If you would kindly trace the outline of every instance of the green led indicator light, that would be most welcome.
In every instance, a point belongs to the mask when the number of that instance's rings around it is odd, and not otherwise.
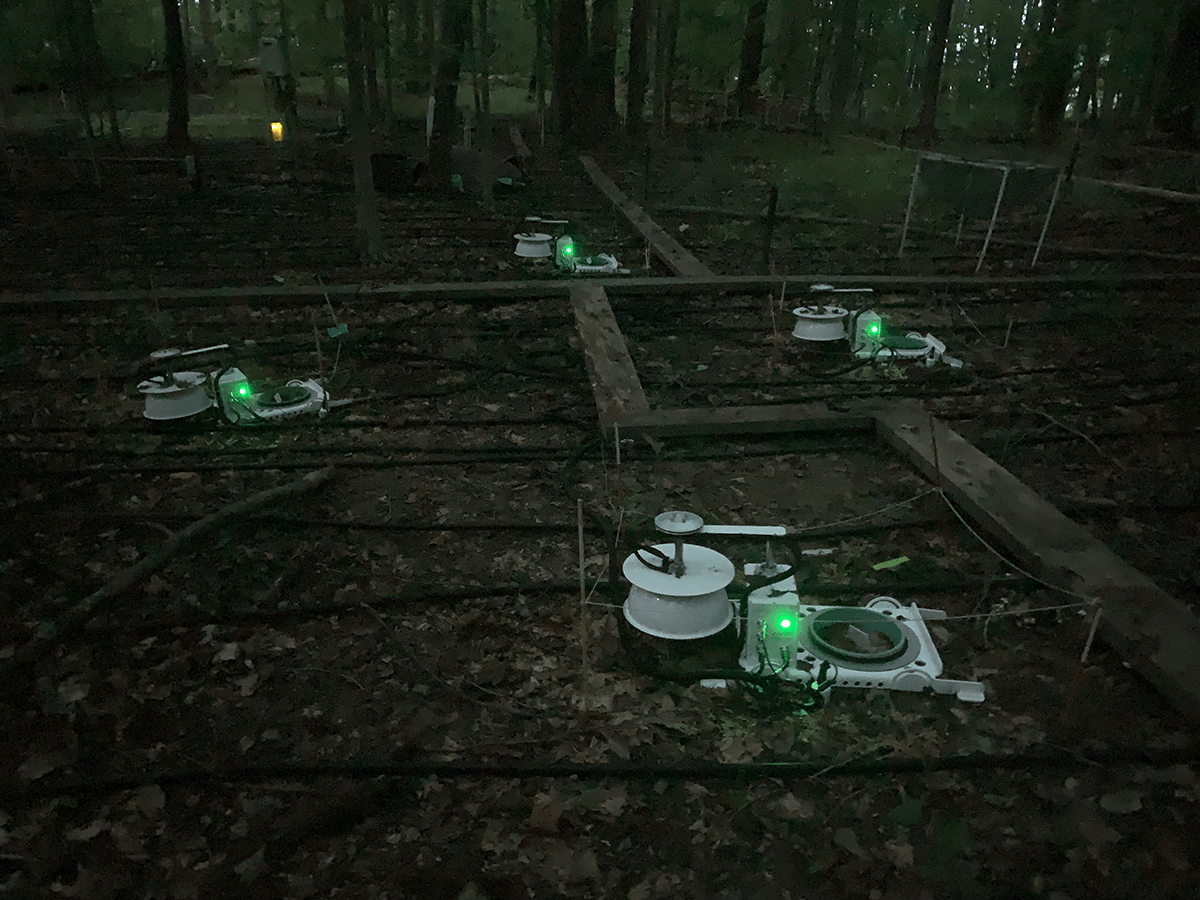
[[[778,620],[778,626],[780,630],[785,631],[792,629],[794,623],[791,618],[784,616]]]
[[[878,334],[880,330],[880,327],[878,323],[873,323],[868,326],[869,333],[874,334]]]

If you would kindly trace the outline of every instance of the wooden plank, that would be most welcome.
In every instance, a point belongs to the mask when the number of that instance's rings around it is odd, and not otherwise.
[[[1086,182],[1120,191],[1145,195],[1163,199],[1181,202],[1200,202],[1200,194],[1186,193],[1123,182],[1098,179],[1080,176],[1076,180],[1080,182]]]
[[[712,272],[650,218],[644,210],[630,200],[590,157],[584,156],[579,158],[591,179],[646,239],[657,254],[678,276],[706,278],[714,276]]]
[[[622,435],[635,436],[644,434],[659,437],[704,436],[730,434],[799,433],[838,433],[874,430],[876,421],[869,412],[833,412],[823,403],[699,409],[672,409],[625,415],[618,421]]]
[[[623,336],[620,331],[603,288],[591,283],[581,283],[571,287],[571,302],[582,343],[602,429],[607,431],[626,414],[641,414],[649,411],[649,406]]]
[[[213,288],[124,289],[101,291],[0,292],[0,309],[89,306],[155,302],[163,306],[223,306],[265,300],[278,307],[323,303],[325,295],[343,301],[358,298],[400,302],[441,299],[457,302],[505,303],[540,297],[567,296],[576,282],[559,279],[542,281],[509,281],[408,284],[358,284],[282,286],[251,285]],[[803,292],[808,285],[818,283],[849,287],[871,287],[878,291],[911,292],[925,290],[975,292],[991,288],[1010,289],[1086,289],[1090,288],[1188,286],[1200,285],[1200,272],[1087,276],[834,276],[823,274],[801,274],[788,277],[788,296]],[[589,278],[586,283],[620,294],[664,296],[780,289],[784,278],[777,276],[709,276],[692,278],[648,277]]]
[[[1099,597],[1103,607],[1101,636],[1120,653],[1126,662],[1155,684],[1176,707],[1193,721],[1200,722],[1200,619],[1189,608],[1173,598],[1031,490],[1027,486],[940,421],[934,424],[938,463],[946,492],[1024,567],[1053,584],[1061,585],[1086,597]],[[928,416],[915,401],[891,406],[876,415],[880,436],[931,479],[937,478]]]

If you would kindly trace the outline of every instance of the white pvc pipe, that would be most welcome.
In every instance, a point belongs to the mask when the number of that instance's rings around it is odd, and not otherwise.
[[[988,248],[1005,190],[1008,176],[1010,170],[1006,166],[1003,170],[1003,174],[1001,183],[986,237],[976,266],[975,273],[978,274],[981,268]]]

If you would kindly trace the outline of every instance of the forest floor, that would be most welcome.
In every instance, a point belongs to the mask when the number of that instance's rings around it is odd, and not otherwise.
[[[288,160],[276,147],[247,143],[201,147],[202,190],[156,163],[110,164],[104,191],[21,188],[3,195],[15,215],[0,227],[0,299],[5,303],[5,529],[0,540],[1,671],[0,894],[34,897],[624,898],[945,898],[1200,896],[1198,731],[1101,642],[1082,661],[1091,608],[1018,570],[975,538],[919,474],[865,434],[739,436],[627,442],[619,466],[610,437],[602,436],[569,302],[563,295],[414,299],[255,297],[248,287],[535,280],[561,286],[550,269],[515,259],[511,237],[531,214],[567,217],[585,252],[612,252],[636,274],[667,275],[575,162],[536,153],[525,189],[493,200],[408,194],[382,198],[387,261],[363,267],[356,259],[348,161],[336,142]],[[864,365],[790,341],[789,299],[763,290],[703,296],[608,292],[652,409],[915,398],[1186,604],[1200,607],[1200,461],[1193,393],[1200,355],[1190,335],[1194,282],[1166,289],[1119,287],[1121,272],[1196,271],[1186,260],[1093,252],[1140,249],[1175,257],[1198,253],[1192,207],[1080,193],[1064,197],[1052,223],[1043,272],[1112,274],[1112,286],[883,291],[853,301],[885,313],[894,328],[935,334],[965,366]],[[652,517],[669,508],[696,511],[710,523],[788,526],[780,561],[798,564],[804,603],[859,605],[881,594],[949,614],[930,628],[949,678],[981,681],[986,701],[880,690],[836,689],[820,711],[781,696],[666,681],[638,668],[646,647],[619,630],[623,558],[654,537]],[[651,153],[649,205],[656,219],[716,273],[951,274],[972,272],[979,243],[956,249],[944,222],[925,215],[911,254],[894,260],[912,157],[847,138],[887,178],[857,199],[846,194],[863,162],[802,137],[728,135],[676,137]],[[343,405],[316,416],[239,427],[201,417],[169,427],[145,421],[137,382],[157,372],[150,351],[221,344],[257,387],[318,375]],[[162,549],[194,521],[333,464],[328,482],[235,517],[160,560]],[[988,274],[1026,274],[1030,246],[995,242],[984,265]],[[83,624],[51,638],[43,631],[100,589],[122,583]],[[645,195],[646,158],[599,157],[638,200]],[[680,664],[729,662],[729,635],[668,654]],[[763,263],[764,186],[783,182],[781,219]],[[53,292],[161,288],[160,301],[56,296]],[[247,287],[207,301],[171,299],[171,287]],[[1025,216],[996,230],[1003,239],[1033,241],[1040,226]],[[728,539],[719,548],[737,561],[762,559],[759,544]],[[580,625],[578,501],[589,604]]]

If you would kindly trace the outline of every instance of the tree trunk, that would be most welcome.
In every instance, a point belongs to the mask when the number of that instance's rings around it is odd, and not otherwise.
[[[924,81],[922,88],[922,102],[917,126],[918,142],[925,147],[935,141],[937,108],[940,91],[940,81],[945,55],[946,42],[952,15],[954,0],[939,0],[936,16],[932,24],[931,36]]]
[[[185,62],[183,34],[178,0],[161,0],[165,28],[166,60],[170,84],[166,144],[169,151],[182,154],[191,149],[191,141],[188,133],[189,115],[187,74]]]
[[[381,39],[380,43],[383,56],[384,84],[383,113],[384,124],[390,133],[393,129],[395,117],[395,73],[394,69],[393,38],[391,23],[391,0],[380,0],[380,13]]]
[[[757,84],[760,76],[765,34],[766,17],[770,0],[751,0],[742,37],[738,82],[736,94],[739,107],[743,112],[744,117],[759,99]]]
[[[549,0],[533,0],[535,23],[535,49],[534,70],[531,78],[536,94],[536,106],[542,142],[544,142],[544,128],[546,109],[547,67],[547,49],[551,18]]]
[[[1155,108],[1155,124],[1177,141],[1188,146],[1195,146],[1197,142],[1196,126],[1200,75],[1200,0],[1188,0],[1182,8],[1174,38],[1171,42],[1165,70],[1165,91],[1161,101]]]
[[[820,87],[823,81],[834,24],[834,9],[831,1],[826,6],[821,28],[818,38],[817,51],[815,56],[808,100],[808,113],[811,118],[816,118],[818,114],[817,104]]]
[[[627,133],[634,136],[640,136],[644,129],[643,110],[648,79],[648,37],[651,7],[654,0],[632,0],[629,27],[629,59],[627,81],[626,114],[625,124]]]
[[[589,125],[594,137],[598,139],[611,133],[616,126],[615,83],[616,75],[617,33],[617,0],[593,0],[590,39],[589,79],[590,95],[587,101],[590,108]]]
[[[71,92],[74,103],[74,111],[81,116],[89,141],[94,137],[90,115],[88,94],[90,82],[86,72],[84,42],[80,11],[75,0],[62,0],[58,5],[58,17],[56,22],[59,32],[60,46],[64,48],[61,76],[64,87]]]
[[[830,85],[830,107],[829,118],[832,127],[839,127],[844,120],[845,108],[853,86],[853,77],[854,65],[857,58],[857,34],[858,0],[840,0],[839,6],[840,20],[838,34],[833,53],[833,68]]]
[[[1054,24],[1058,10],[1058,0],[1042,0],[1037,33],[1032,39],[1025,41],[1025,47],[1030,48],[1018,73],[1018,93],[1019,101],[1018,130],[1025,133],[1032,128],[1035,118],[1039,115]]]
[[[492,0],[479,0],[480,59],[479,57],[481,113],[479,127],[479,149],[486,154],[491,152],[492,138],[490,83],[490,64],[494,49],[490,4]]]
[[[414,94],[420,93],[420,83],[413,75],[413,66],[419,55],[418,51],[419,31],[419,8],[417,0],[405,0],[401,5],[402,13],[404,58],[406,62],[405,69],[405,89],[407,93]]]
[[[861,125],[865,118],[865,94],[868,81],[875,63],[868,64],[868,60],[860,55],[859,64],[857,68],[857,76],[855,80],[854,106],[856,119]],[[874,10],[868,7],[866,22],[862,31],[864,44],[870,45],[873,36],[874,22]]]
[[[214,26],[212,12],[211,0],[200,0],[198,5],[202,40],[202,54],[210,73],[215,74],[217,61],[214,39]]]
[[[434,48],[438,42],[437,23],[435,12],[435,0],[422,0],[423,6],[423,26],[424,40],[426,48]],[[435,55],[431,49],[426,52],[429,68],[428,81],[431,93],[435,89],[437,63]]]
[[[672,83],[674,72],[676,42],[680,12],[680,0],[660,0],[655,34],[656,54],[655,87],[655,119],[656,129],[659,134],[665,134],[669,128],[671,120]]]
[[[1076,116],[1081,121],[1090,121],[1096,119],[1098,115],[1097,92],[1101,37],[1097,32],[1089,35],[1080,76],[1080,84],[1076,109]]]
[[[380,259],[382,253],[382,238],[371,161],[371,137],[365,102],[365,56],[363,42],[363,32],[367,22],[362,0],[343,0],[344,33],[349,100],[348,108],[358,233],[358,246],[361,253],[370,260]]]
[[[471,5],[470,19],[468,27],[468,50],[467,57],[470,63],[471,81],[475,116],[478,117],[482,111],[482,103],[480,85],[480,58],[482,39],[478,26],[479,18],[478,4],[477,0],[471,0]],[[464,144],[468,142],[464,139]]]
[[[279,0],[278,7],[280,34],[280,48],[284,71],[281,81],[280,98],[284,121],[284,137],[289,144],[293,144],[297,135],[299,123],[297,108],[297,85],[293,69],[291,54],[292,37],[287,5],[288,0]]]
[[[1075,26],[1076,16],[1080,0],[1063,0],[1061,9],[1056,17],[1054,28],[1043,58],[1041,94],[1038,105],[1039,134],[1046,143],[1055,143],[1060,135],[1067,95],[1078,48],[1078,38]]]
[[[778,80],[784,88],[794,92],[797,86],[792,83],[792,76],[798,68],[797,64],[806,35],[805,29],[812,14],[812,0],[787,0],[783,7],[783,18],[780,28],[780,34],[772,46],[769,59],[778,74]]]
[[[80,21],[82,42],[85,49],[87,76],[90,83],[94,88],[103,90],[105,97],[109,138],[116,142],[120,141],[119,125],[117,120],[114,81],[111,69],[100,48],[95,25],[94,0],[79,0]]]
[[[587,90],[586,86],[588,53],[587,40],[587,12],[585,0],[559,0],[555,32],[553,101],[560,137],[573,144],[585,144],[587,140]]]
[[[184,64],[189,94],[192,89],[194,49],[191,21],[191,5],[194,0],[179,0],[179,4],[183,42]]]
[[[336,87],[333,63],[329,53],[325,52],[321,56],[323,94],[327,105],[334,106],[337,102]],[[318,34],[324,36],[329,33],[328,0],[315,0],[315,18]]]
[[[451,187],[453,133],[462,56],[469,34],[471,14],[470,0],[446,0],[443,10],[441,40],[435,88],[435,109],[432,134],[429,147],[429,168],[432,181],[436,189],[449,191]]]
[[[259,5],[259,0],[250,0],[248,5],[250,21],[250,30],[254,48],[255,55],[258,55],[260,43],[262,36],[262,23]]]
[[[1110,108],[1106,114],[1111,126],[1117,129],[1128,127],[1136,141],[1148,137],[1156,110],[1162,101],[1167,83],[1167,66],[1170,50],[1174,42],[1180,9],[1168,11],[1160,9],[1153,22],[1146,27],[1151,30],[1153,50],[1149,66],[1144,68],[1140,78],[1131,74],[1121,43],[1114,46],[1114,59],[1106,66],[1105,85],[1106,106]]]
[[[376,20],[378,7],[374,0],[364,0],[362,23],[363,57],[366,86],[366,102],[368,110],[368,120],[372,125],[380,123],[382,105],[378,80],[378,29]]]
[[[995,93],[1006,90],[1012,83],[1014,72],[1014,66],[1020,35],[1020,18],[1021,8],[1018,3],[1011,6],[1003,5],[997,10],[988,26],[991,38],[986,69],[988,90]]]

